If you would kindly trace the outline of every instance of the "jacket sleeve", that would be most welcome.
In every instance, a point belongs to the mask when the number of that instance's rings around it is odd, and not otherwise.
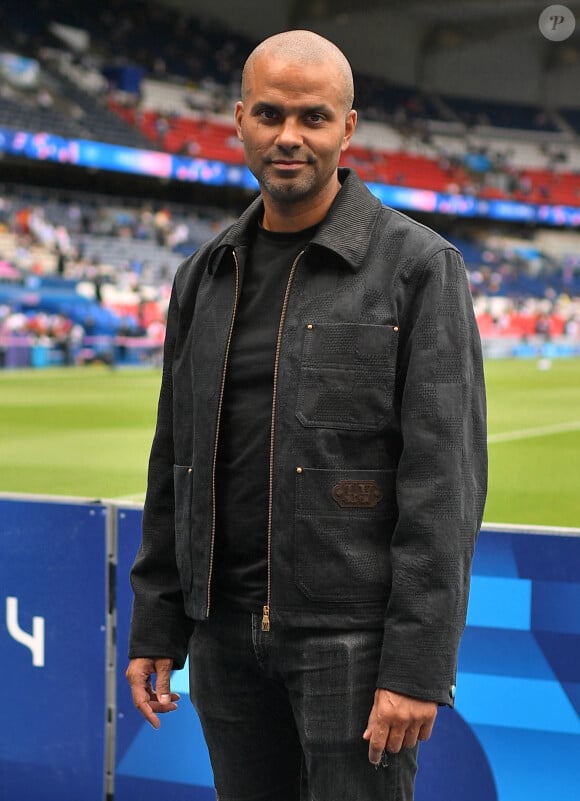
[[[465,624],[473,550],[482,519],[487,483],[486,408],[481,346],[463,260],[458,252],[449,247],[434,254],[415,278],[410,271],[401,279],[406,285],[405,294],[412,299],[401,315],[397,388],[402,444],[397,476],[398,519],[391,543],[392,589],[386,613],[384,644],[377,686],[426,700],[452,705],[454,700],[457,653]]]
[[[173,477],[174,458],[173,425],[173,394],[172,367],[177,331],[179,313],[176,286],[174,285],[170,301],[164,350],[163,368],[156,427],[149,461],[147,491],[143,514],[142,539],[131,573],[131,581],[134,597],[129,643],[129,657],[156,657],[173,658],[176,670],[184,665],[193,623],[185,614],[175,554],[175,534],[174,519],[175,507]]]

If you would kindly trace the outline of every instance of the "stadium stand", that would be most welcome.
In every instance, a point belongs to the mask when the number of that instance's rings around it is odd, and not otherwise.
[[[36,66],[35,78],[29,85],[4,81],[0,88],[0,128],[29,131],[46,131],[63,136],[149,149],[241,165],[244,157],[230,118],[243,61],[253,42],[218,23],[138,0],[102,0],[96,14],[94,4],[46,0],[25,16],[18,0],[5,0],[0,9],[0,53],[16,53]],[[86,346],[92,336],[147,341],[153,330],[156,346],[142,352],[157,354],[171,278],[179,262],[231,219],[226,193],[212,206],[173,202],[148,202],[117,190],[115,197],[5,182],[0,196],[0,313],[2,340],[24,337],[29,344],[29,354],[6,358],[6,346],[0,347],[4,364],[32,362],[33,343],[46,342],[53,358],[76,361],[98,357],[100,349]],[[580,207],[580,128],[580,111],[551,109],[433,93],[391,84],[374,76],[356,74],[355,81],[360,120],[355,139],[342,160],[368,181],[485,198]],[[461,223],[452,219],[436,223],[465,254],[482,334],[486,337],[561,337],[578,340],[580,281],[580,234]],[[124,360],[135,353],[121,347]],[[64,347],[71,337],[75,348]],[[74,46],[80,36],[84,47]]]
[[[92,6],[67,1],[39,3],[35,15],[22,15],[17,0],[5,1],[0,45],[37,60],[41,68],[36,92],[5,86],[0,94],[0,125],[23,130],[49,131],[56,134],[221,160],[235,165],[244,159],[231,124],[231,109],[243,61],[253,42],[211,21],[138,0],[103,0],[96,15]],[[394,86],[376,77],[356,74],[357,103],[362,119],[381,124],[370,142],[359,133],[344,162],[356,166],[364,179],[442,191],[463,191],[485,198],[514,198],[530,202],[575,205],[580,202],[580,145],[570,137],[570,130],[578,129],[578,120],[570,109],[558,113],[528,104],[514,104],[419,92],[411,87]],[[547,133],[558,143],[561,160],[556,166],[545,149]],[[82,51],[71,45],[71,37],[79,33],[86,35],[88,46]],[[511,135],[507,142],[501,137],[507,130]],[[166,43],[160,53],[159,41]]]

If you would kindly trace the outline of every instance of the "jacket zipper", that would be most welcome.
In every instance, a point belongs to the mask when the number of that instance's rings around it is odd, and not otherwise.
[[[238,302],[239,280],[239,263],[235,250],[232,251],[235,267],[234,304],[228,333],[222,370],[218,404],[212,466],[212,512],[209,566],[206,605],[206,617],[209,617],[211,602],[211,583],[213,571],[215,538],[216,530],[216,471],[219,435],[227,366]]]
[[[275,428],[277,397],[277,388],[282,335],[285,321],[291,287],[298,263],[305,251],[303,249],[296,257],[291,267],[283,302],[279,324],[276,345],[274,368],[272,405],[269,462],[268,518],[267,531],[267,594],[266,603],[263,608],[263,612],[261,628],[264,633],[270,631],[271,570],[272,519],[273,509],[273,484]]]

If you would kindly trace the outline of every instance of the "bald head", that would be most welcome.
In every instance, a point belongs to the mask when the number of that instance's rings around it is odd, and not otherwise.
[[[321,64],[333,64],[336,68],[344,97],[345,113],[352,108],[354,97],[354,91],[352,71],[348,61],[340,49],[330,41],[312,31],[302,30],[293,30],[274,35],[264,40],[252,51],[245,64],[242,75],[241,90],[243,101],[251,90],[255,67],[256,63],[265,56],[271,58],[297,64],[303,67],[315,67]]]

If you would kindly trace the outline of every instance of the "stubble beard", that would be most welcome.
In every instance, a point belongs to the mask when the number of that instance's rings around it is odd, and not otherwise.
[[[315,194],[317,189],[316,173],[310,170],[308,175],[302,176],[283,178],[279,178],[270,174],[266,167],[258,179],[263,191],[269,195],[274,201],[282,203],[293,203],[301,201]]]

